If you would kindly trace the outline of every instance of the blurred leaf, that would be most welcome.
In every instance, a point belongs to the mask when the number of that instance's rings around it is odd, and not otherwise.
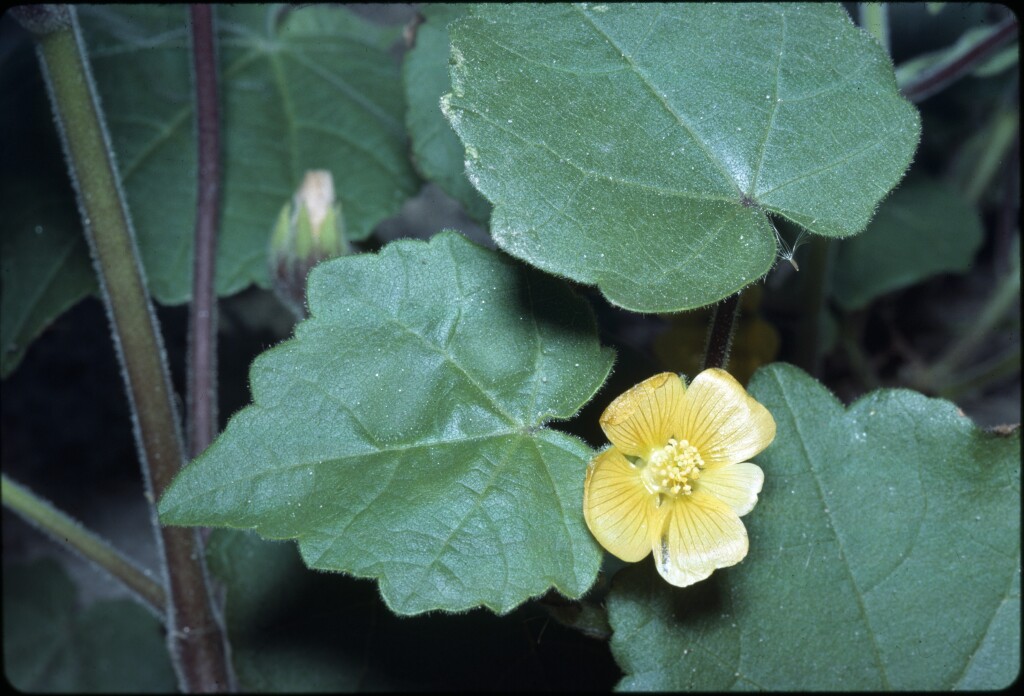
[[[32,41],[14,20],[0,20],[0,96],[13,108],[0,112],[0,208],[4,213],[0,237],[0,379],[9,376],[20,363],[32,342],[62,313],[95,290],[96,284],[57,136],[53,124]]]
[[[164,523],[253,528],[267,538],[296,538],[308,566],[379,579],[382,597],[395,612],[410,614],[436,609],[457,610],[483,605],[502,613],[551,587],[575,598],[592,586],[601,555],[584,524],[581,508],[583,473],[592,452],[581,441],[543,426],[551,419],[571,418],[602,384],[611,367],[612,353],[600,347],[589,307],[557,280],[524,268],[453,233],[442,233],[428,243],[399,240],[378,254],[347,257],[320,264],[310,275],[308,294],[311,318],[299,324],[292,339],[258,357],[250,370],[254,404],[235,415],[213,445],[178,476],[159,505]]]
[[[76,610],[75,587],[62,568],[53,560],[45,559],[29,564],[5,567],[3,577],[4,668],[7,677],[18,690],[41,692],[130,693],[158,693],[175,691],[177,686],[159,621],[131,599],[99,601],[83,611]]]
[[[965,30],[956,43],[945,48],[918,56],[899,65],[896,69],[897,82],[902,85],[915,80],[923,73],[931,70],[940,64],[947,64],[965,59],[970,52],[976,51],[998,31],[998,26],[977,26]],[[989,52],[974,61],[975,66],[971,74],[982,77],[996,74],[1017,63],[1018,46],[1014,45],[997,52]]]
[[[1002,197],[1002,186],[989,187],[993,180],[1000,172],[1019,132],[1019,112],[1015,106],[998,108],[992,112],[984,125],[973,133],[961,146],[950,168],[949,179],[956,188],[964,193],[965,198],[969,203],[978,204],[986,202],[983,198],[986,193]]]
[[[862,308],[883,294],[912,285],[938,273],[968,271],[982,241],[983,231],[977,212],[963,197],[948,185],[919,177],[908,181],[883,203],[876,217],[862,235],[841,242],[835,266],[832,288],[834,298],[846,310]]]
[[[1015,67],[1019,64],[1019,44],[1014,43],[1014,45],[1007,47],[995,54],[989,59],[977,67],[972,74],[977,77],[990,77],[998,74],[1010,68]]]
[[[914,102],[919,102],[946,88],[966,75],[988,76],[997,74],[1010,65],[1015,63],[1017,59],[1004,56],[1000,48],[1014,39],[1017,31],[1016,19],[1011,14],[998,24],[968,28],[953,45],[915,57],[900,64],[896,69],[896,78],[902,92]]]
[[[765,274],[775,260],[776,242],[766,213],[778,214],[824,236],[847,236],[863,230],[879,200],[897,183],[908,165],[920,135],[918,113],[898,94],[888,55],[836,5],[708,4],[617,5],[493,5],[484,5],[452,26],[452,93],[442,100],[446,115],[466,145],[468,178],[495,206],[490,226],[498,246],[542,269],[599,287],[612,303],[637,311],[676,311],[702,306],[726,297]]]
[[[846,409],[821,385],[794,367],[778,364],[761,369],[753,378],[749,392],[771,410],[779,426],[775,442],[757,460],[767,474],[760,504],[746,519],[752,547],[744,563],[680,592],[661,581],[648,561],[618,575],[608,602],[613,629],[612,650],[627,675],[619,686],[628,690],[720,690],[724,689],[805,690],[929,690],[1005,688],[1017,677],[1020,665],[1020,435],[993,436],[978,429],[950,403],[905,390],[876,390]]]
[[[278,213],[299,185],[307,169],[331,170],[350,239],[364,239],[383,218],[393,215],[417,188],[417,181],[407,161],[399,67],[388,51],[399,31],[370,24],[338,6],[301,7],[284,13],[275,5],[225,5],[217,8],[224,183],[217,263],[217,293],[234,294],[253,282],[268,288],[267,246]],[[193,94],[186,8],[180,5],[140,6],[82,6],[79,11],[151,291],[161,303],[180,303],[189,300],[196,196]]]
[[[449,49],[448,23],[466,14],[466,6],[449,4],[427,4],[420,10],[425,20],[417,29],[415,46],[406,54],[403,69],[403,81],[408,107],[406,121],[411,141],[415,165],[424,178],[435,182],[447,193],[462,203],[468,214],[478,221],[486,222],[490,214],[490,205],[471,185],[465,174],[465,149],[443,116],[439,104],[441,96],[451,89],[448,67]]]
[[[0,235],[0,377],[7,377],[20,362],[32,341],[63,312],[96,290],[96,282],[83,235],[69,191],[46,187],[44,180],[37,178],[26,178],[15,181],[5,181],[0,192],[0,209],[7,211]]]

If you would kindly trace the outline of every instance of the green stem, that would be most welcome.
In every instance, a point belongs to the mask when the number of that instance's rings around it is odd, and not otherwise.
[[[715,306],[709,329],[701,370],[713,368],[726,369],[728,362],[732,339],[737,321],[740,295],[742,293],[737,293],[725,299]]]
[[[89,531],[73,519],[21,485],[0,474],[0,496],[4,505],[19,515],[28,522],[103,570],[122,583],[137,596],[156,614],[163,620],[166,607],[166,595],[163,587],[105,540]]]
[[[820,358],[821,329],[833,248],[828,237],[812,236],[804,268],[806,274],[801,293],[802,306],[800,323],[797,333],[797,344],[794,354],[795,363],[813,376],[818,374]]]
[[[131,407],[146,492],[154,524],[158,527],[157,542],[167,586],[168,645],[183,692],[224,690],[232,687],[225,641],[211,602],[197,530],[186,528],[159,528],[155,504],[185,461],[180,429],[172,400],[172,393],[163,347],[145,285],[128,214],[122,195],[108,136],[90,71],[74,6],[48,6],[55,20],[49,31],[38,35],[39,55],[73,183],[77,193],[83,225],[97,271]]]
[[[886,3],[863,2],[859,4],[860,25],[874,37],[887,53],[891,54],[889,27],[887,8]]]

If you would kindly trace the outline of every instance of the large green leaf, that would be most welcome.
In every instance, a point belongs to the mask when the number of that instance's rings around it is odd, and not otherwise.
[[[179,475],[159,505],[164,523],[254,528],[268,538],[296,538],[308,566],[378,578],[384,600],[400,614],[486,605],[502,613],[552,586],[573,597],[590,588],[601,557],[582,520],[582,474],[592,452],[581,441],[543,426],[550,418],[571,418],[603,382],[611,366],[612,352],[599,346],[589,308],[559,281],[526,269],[451,232],[426,242],[398,241],[377,254],[346,257],[322,264],[310,275],[308,294],[311,318],[297,326],[295,338],[260,356],[250,370],[254,404],[236,415],[212,447]]]
[[[490,213],[490,206],[471,185],[465,174],[465,149],[443,116],[440,107],[440,98],[451,89],[448,67],[449,45],[448,24],[466,13],[466,5],[430,4],[421,9],[425,21],[417,28],[415,45],[405,56],[403,68],[403,81],[408,108],[406,119],[416,167],[425,178],[435,182],[447,193],[462,203],[468,213],[476,220],[486,221]]]
[[[918,112],[897,93],[891,62],[877,43],[856,27],[839,5],[681,3],[652,5],[485,5],[451,26],[453,88],[442,107],[466,146],[469,179],[495,205],[490,229],[500,247],[542,269],[599,287],[612,302],[636,311],[672,311],[705,305],[729,295],[768,272],[777,248],[767,212],[783,216],[822,236],[847,236],[864,229],[878,201],[896,184],[909,164],[919,136]]]
[[[45,559],[31,564],[5,567],[3,577],[3,626],[4,672],[11,684],[20,690],[33,692],[166,693],[177,689],[160,622],[137,603],[129,600],[108,600],[96,602],[84,611],[77,611],[74,585],[60,566],[52,560]]]
[[[776,440],[757,460],[767,475],[758,506],[746,519],[751,542],[750,556],[738,567],[715,573],[709,580],[680,592],[661,581],[647,561],[617,577],[608,605],[613,630],[612,649],[627,676],[619,686],[629,689],[720,689],[829,690],[1001,688],[1015,680],[1020,667],[1020,435],[994,436],[978,429],[950,403],[904,390],[876,390],[846,409],[820,384],[792,366],[774,365],[755,374],[749,391],[773,413],[778,426]]]
[[[395,213],[418,185],[406,158],[403,99],[398,62],[388,51],[398,31],[368,23],[341,7],[302,7],[278,17],[280,7],[264,5],[226,5],[217,8],[224,173],[224,185],[217,265],[217,289],[220,294],[234,293],[253,283],[268,286],[266,253],[271,229],[282,206],[292,196],[307,169],[330,169],[343,208],[347,233],[351,239],[364,239],[380,220]],[[186,8],[178,5],[120,6],[83,6],[79,12],[152,293],[163,303],[177,303],[189,300],[196,196],[196,165],[192,84]]]
[[[924,178],[914,178],[902,186],[882,204],[877,215],[863,234],[840,243],[831,293],[844,309],[855,309],[865,306],[880,295],[911,285],[938,273],[968,271],[982,240],[983,232],[981,222],[975,208],[950,186]]]

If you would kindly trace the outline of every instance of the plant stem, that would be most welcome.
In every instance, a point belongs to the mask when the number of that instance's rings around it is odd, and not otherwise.
[[[27,521],[88,561],[99,567],[126,586],[152,611],[161,619],[165,621],[166,597],[164,588],[150,577],[133,562],[102,538],[86,529],[81,524],[23,486],[0,474],[0,496],[4,505]]]
[[[40,60],[78,201],[89,246],[95,264],[133,416],[145,488],[157,534],[157,544],[166,580],[168,644],[181,689],[186,692],[223,690],[231,687],[226,645],[211,603],[197,530],[186,528],[159,528],[155,504],[184,462],[182,440],[175,411],[163,346],[146,289],[127,210],[123,200],[110,145],[88,63],[74,6],[49,6],[50,11],[61,20],[50,31],[37,35]]]
[[[715,306],[708,333],[702,369],[719,368],[723,369],[727,367],[731,343],[738,316],[740,292],[728,297]]]
[[[814,235],[809,244],[810,248],[805,266],[806,279],[803,284],[801,298],[802,304],[800,324],[797,333],[797,343],[794,359],[797,365],[815,377],[818,373],[820,360],[821,328],[830,270],[833,246],[828,238]]]
[[[193,295],[190,308],[187,392],[187,425],[189,458],[194,458],[207,448],[215,436],[217,428],[216,333],[217,315],[216,292],[214,288],[217,234],[220,200],[220,142],[216,56],[212,6],[193,4],[190,8],[198,129],[198,186],[194,252]]]
[[[887,7],[886,3],[870,2],[861,2],[859,5],[860,25],[875,38],[887,53],[891,54],[889,27]]]
[[[1011,14],[990,31],[985,37],[964,53],[952,55],[945,59],[918,73],[899,87],[906,98],[913,102],[919,102],[946,88],[975,69],[1015,36],[1018,30],[1016,17]]]

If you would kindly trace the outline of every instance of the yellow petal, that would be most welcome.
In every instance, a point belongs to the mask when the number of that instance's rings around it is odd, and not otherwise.
[[[583,505],[586,522],[593,535],[606,550],[624,561],[633,562],[641,560],[650,553],[652,528],[659,528],[666,511],[655,508],[655,496],[648,492],[639,475],[639,469],[633,466],[622,454],[613,447],[593,458],[589,466],[585,484]]]
[[[766,408],[749,396],[742,386],[727,372],[717,368],[703,371],[695,378],[686,392],[682,422],[683,436],[697,448],[707,467],[744,462],[766,448],[774,439],[776,427],[773,418]]]
[[[661,533],[654,541],[654,554],[658,572],[670,583],[679,587],[686,587],[706,578],[716,569],[735,565],[747,555],[748,540],[745,528],[737,515],[729,506],[710,495],[695,490],[693,495],[673,499]]]
[[[714,467],[703,472],[698,483],[699,489],[714,496],[731,507],[737,515],[742,516],[751,511],[757,501],[757,495],[762,489],[764,478],[763,472],[757,465],[750,463],[741,463]]]
[[[646,457],[653,449],[665,446],[669,438],[679,429],[685,388],[681,379],[675,374],[666,372],[651,377],[630,389],[612,402],[605,410],[600,419],[601,426],[612,444],[624,455]]]

